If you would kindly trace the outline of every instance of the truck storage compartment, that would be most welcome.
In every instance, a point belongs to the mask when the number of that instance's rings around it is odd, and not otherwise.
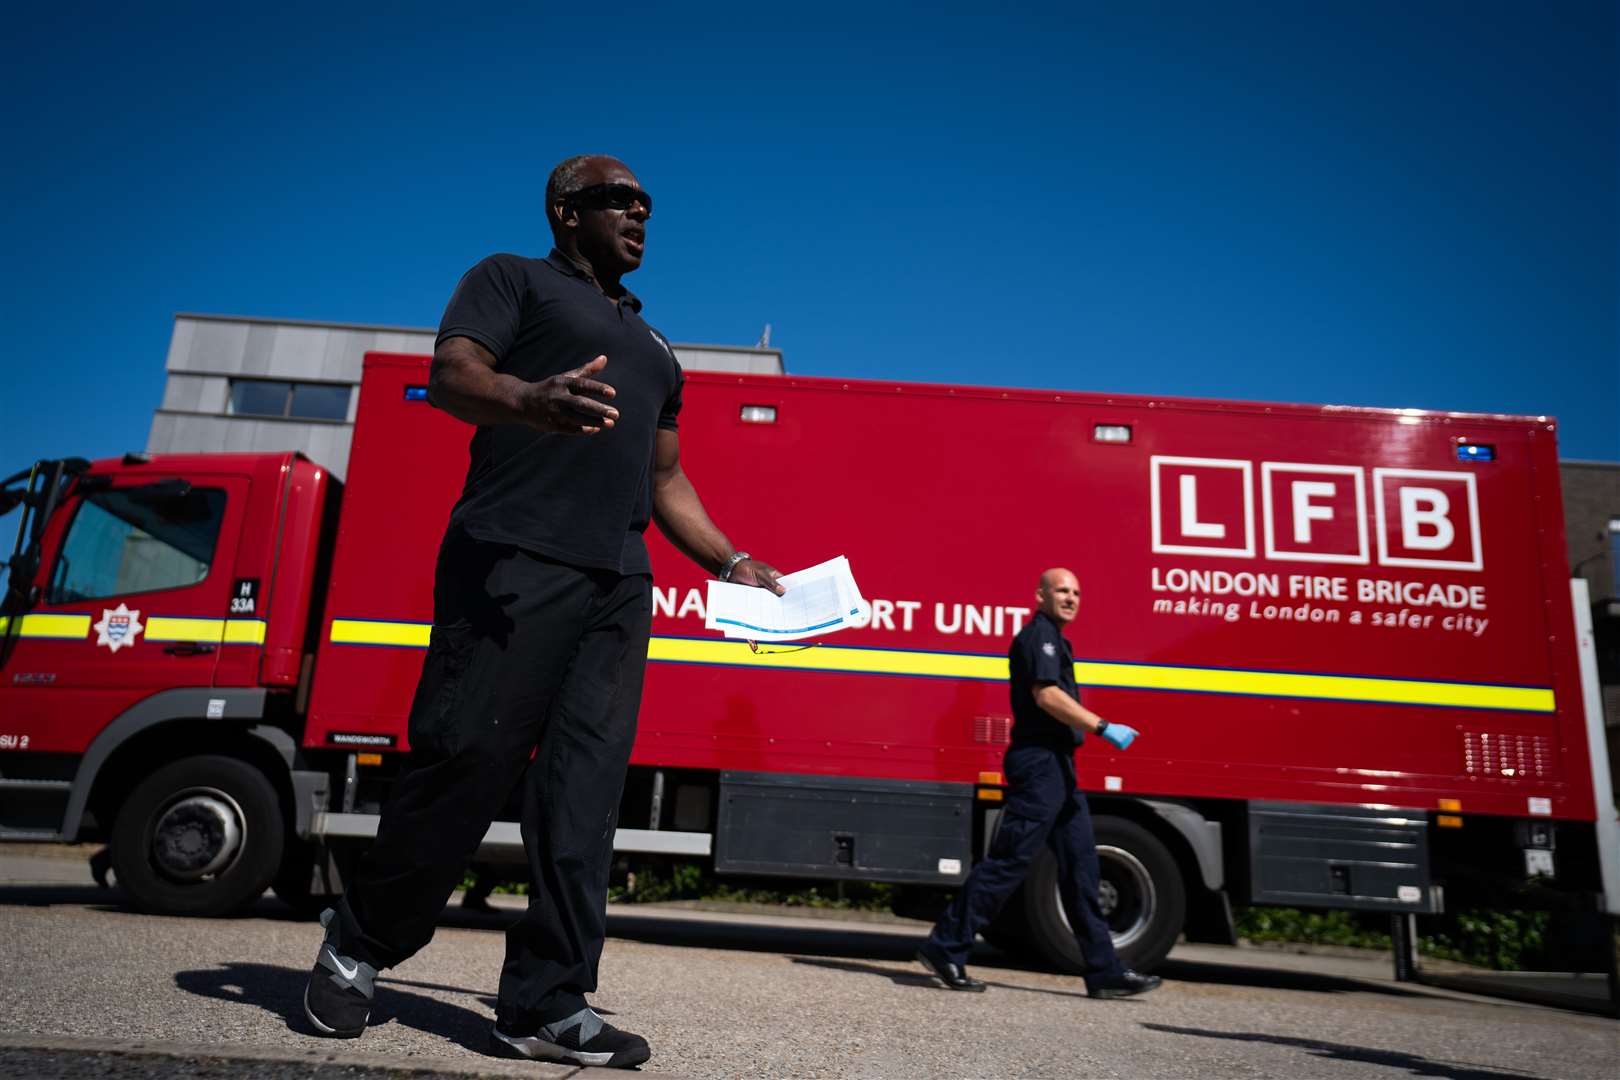
[[[965,880],[972,863],[972,784],[722,771],[715,869],[719,872],[855,880],[957,884]]]
[[[1251,898],[1255,903],[1426,913],[1441,911],[1439,890],[1431,882],[1426,819],[1419,813],[1386,807],[1254,802],[1249,807]]]

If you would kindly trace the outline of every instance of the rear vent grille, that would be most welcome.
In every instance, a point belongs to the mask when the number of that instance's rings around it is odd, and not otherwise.
[[[975,716],[974,721],[974,740],[979,743],[995,745],[1005,745],[1009,743],[1012,724],[1012,719],[1008,717],[990,716]]]
[[[1560,775],[1559,758],[1548,736],[1505,732],[1464,731],[1463,736],[1464,770],[1467,775],[1504,779],[1557,780]]]

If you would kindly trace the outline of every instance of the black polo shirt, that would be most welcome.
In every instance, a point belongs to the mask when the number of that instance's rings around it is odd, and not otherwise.
[[[1062,723],[1040,708],[1034,697],[1035,688],[1044,684],[1056,684],[1079,702],[1072,651],[1058,624],[1043,612],[1037,611],[1032,620],[1019,631],[1009,649],[1011,705],[1014,719],[1011,741],[1014,746],[1043,746],[1069,753],[1084,739],[1083,732]]]
[[[608,363],[594,378],[615,387],[616,426],[587,437],[545,433],[520,425],[480,426],[470,441],[469,472],[450,520],[479,540],[516,545],[570,565],[634,574],[651,573],[643,533],[651,517],[651,470],[657,430],[676,430],[684,376],[666,339],[640,318],[641,302],[628,291],[620,301],[606,297],[582,268],[554,249],[545,260],[500,253],[482,260],[464,275],[447,305],[437,340],[463,335],[493,352],[497,371],[532,383],[577,367],[602,354]]]

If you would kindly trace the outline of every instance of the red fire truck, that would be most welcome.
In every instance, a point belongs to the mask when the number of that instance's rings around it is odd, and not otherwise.
[[[1079,781],[1092,799],[1110,919],[1127,962],[1150,968],[1182,933],[1206,941],[1230,935],[1230,902],[1423,913],[1454,903],[1616,905],[1619,846],[1595,699],[1565,561],[1554,424],[1535,418],[1259,404],[692,372],[682,419],[683,459],[717,521],[742,545],[788,570],[846,554],[872,610],[867,625],[794,649],[724,640],[703,629],[705,584],[698,570],[653,536],[656,612],[644,706],[616,839],[620,851],[709,861],[717,874],[898,883],[920,895],[958,885],[988,846],[1003,793],[1000,760],[1010,728],[1005,647],[1032,612],[1039,571],[1066,564],[1083,584],[1082,614],[1069,630],[1087,705],[1144,733],[1126,754],[1091,739],[1079,754]],[[346,484],[297,454],[227,454],[40,462],[6,488],[21,512],[0,646],[0,839],[107,839],[120,886],[144,910],[215,915],[239,909],[269,886],[297,905],[319,902],[368,835],[407,745],[405,716],[428,640],[433,557],[465,468],[468,428],[426,403],[427,357],[368,356]],[[995,931],[1067,968],[1076,964],[1049,861],[1040,864]],[[499,861],[521,850],[516,823],[497,821],[480,857]]]

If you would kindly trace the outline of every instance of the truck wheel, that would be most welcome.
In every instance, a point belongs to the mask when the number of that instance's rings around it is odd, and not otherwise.
[[[1178,866],[1167,848],[1148,830],[1127,819],[1098,815],[1093,822],[1101,873],[1100,901],[1117,950],[1126,966],[1149,972],[1168,954],[1183,926],[1186,903],[1185,887]],[[1070,973],[1083,973],[1084,965],[1058,894],[1056,857],[1046,849],[1037,857],[1021,896],[1031,949],[1048,962]]]
[[[255,900],[271,881],[281,861],[284,844],[284,826],[275,791],[263,773],[235,758],[207,755],[183,759],[158,769],[136,786],[118,810],[111,835],[112,858],[118,881],[138,909],[161,914],[216,916],[238,910]]]

